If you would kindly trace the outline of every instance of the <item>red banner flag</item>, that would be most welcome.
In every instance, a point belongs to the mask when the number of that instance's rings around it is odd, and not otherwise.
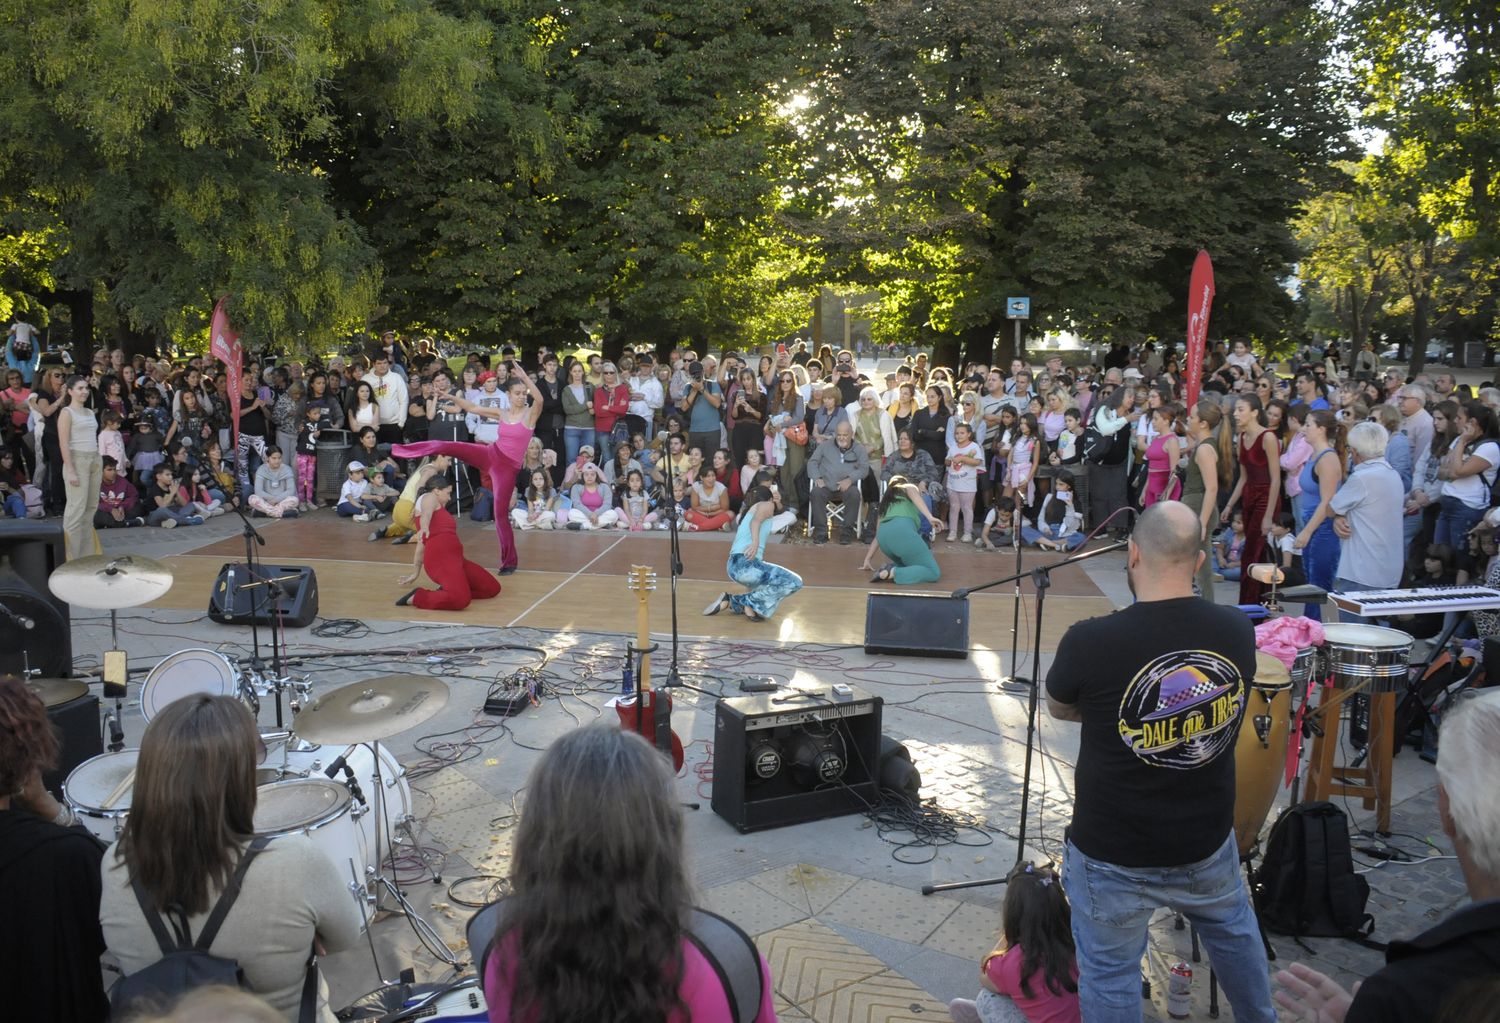
[[[233,443],[237,452],[238,445],[241,395],[241,379],[243,367],[243,351],[240,341],[240,335],[231,328],[226,308],[227,296],[220,299],[216,305],[211,319],[210,334],[210,353],[226,366],[226,387],[231,409]]]
[[[1212,301],[1215,293],[1212,264],[1207,250],[1199,250],[1191,273],[1188,300],[1188,322],[1186,340],[1186,356],[1187,364],[1185,398],[1188,409],[1196,403],[1201,386],[1203,363],[1208,340],[1208,327]]]

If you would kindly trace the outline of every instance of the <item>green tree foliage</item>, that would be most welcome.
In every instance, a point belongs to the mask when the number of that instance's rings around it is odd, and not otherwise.
[[[1073,328],[1104,337],[1179,336],[1183,328],[1187,274],[1197,247],[1214,254],[1220,295],[1214,316],[1216,332],[1273,333],[1290,306],[1279,284],[1297,255],[1288,223],[1309,174],[1343,147],[1343,127],[1326,73],[1330,31],[1305,5],[1262,0],[1211,7],[1187,1],[1036,5],[1007,0],[981,5],[948,0],[882,0],[851,4],[827,73],[818,80],[802,123],[802,165],[809,181],[792,210],[806,231],[825,237],[832,268],[850,282],[881,287],[891,320],[923,325],[932,336],[966,344],[968,357],[987,359],[994,336],[1007,340],[1002,307],[1007,295],[1031,295],[1038,328]]]

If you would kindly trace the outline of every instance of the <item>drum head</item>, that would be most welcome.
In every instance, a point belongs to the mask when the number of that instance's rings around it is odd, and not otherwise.
[[[148,675],[141,691],[141,711],[144,718],[148,721],[165,706],[183,697],[197,694],[216,695],[234,695],[237,690],[237,674],[232,663],[222,654],[207,649],[188,649],[170,655],[158,663]]]
[[[1281,690],[1291,687],[1290,669],[1278,658],[1265,652],[1257,651],[1256,656],[1257,669],[1255,678],[1251,683],[1252,687],[1263,690]]]
[[[68,776],[64,785],[64,792],[70,805],[78,809],[112,813],[128,811],[131,806],[133,785],[125,789],[107,809],[102,806],[103,802],[136,768],[140,749],[125,749],[96,756],[78,765]]]
[[[1333,646],[1361,648],[1382,648],[1409,647],[1414,641],[1411,635],[1394,629],[1358,623],[1336,623],[1323,626],[1326,643]]]
[[[256,835],[278,835],[315,828],[339,816],[348,809],[351,799],[349,792],[341,785],[325,778],[286,781],[260,787],[257,793],[257,805],[254,816],[254,826]]]

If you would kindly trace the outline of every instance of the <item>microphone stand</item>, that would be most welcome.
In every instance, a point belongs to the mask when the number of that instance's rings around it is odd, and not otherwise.
[[[671,631],[671,657],[661,688],[669,692],[674,688],[687,688],[706,695],[714,695],[700,688],[683,682],[679,670],[679,630],[677,593],[678,589],[678,579],[684,572],[678,519],[680,510],[674,497],[677,476],[671,455],[669,436],[664,456],[667,464],[666,501],[671,508],[668,516],[669,532]],[[659,736],[665,724],[670,743],[670,724],[665,701],[661,700],[658,705],[656,728]],[[671,753],[668,745],[666,752]]]
[[[1020,573],[974,587],[954,591],[952,595],[956,598],[1014,581],[1025,575],[1030,575],[1036,594],[1036,617],[1032,653],[1032,670],[1033,682],[1030,686],[1027,713],[1027,733],[1016,863],[1020,864],[1024,857],[1035,735],[1037,724],[1040,683],[1040,653],[1042,638],[1045,597],[1051,583],[1051,571],[1124,549],[1130,541],[1121,540],[1093,550],[1069,556],[1057,561],[1035,567],[1026,573]],[[1007,878],[1003,876],[972,881],[954,882],[923,886],[921,890],[924,895],[947,891],[1006,883]]]
[[[1012,640],[1010,655],[1010,675],[1002,677],[998,682],[1002,689],[1012,690],[1022,687],[1035,687],[1035,671],[1032,679],[1018,674],[1019,608],[1022,600],[1021,581],[1028,573],[1023,570],[1021,539],[1021,524],[1022,516],[1018,505],[1012,504],[1012,533],[1015,563],[1013,603]]]

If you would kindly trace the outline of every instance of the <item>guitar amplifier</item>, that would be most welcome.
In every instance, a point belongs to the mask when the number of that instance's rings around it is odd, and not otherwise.
[[[855,688],[847,699],[837,699],[829,686],[720,700],[716,706],[711,809],[743,833],[859,812],[877,803],[883,700]]]

